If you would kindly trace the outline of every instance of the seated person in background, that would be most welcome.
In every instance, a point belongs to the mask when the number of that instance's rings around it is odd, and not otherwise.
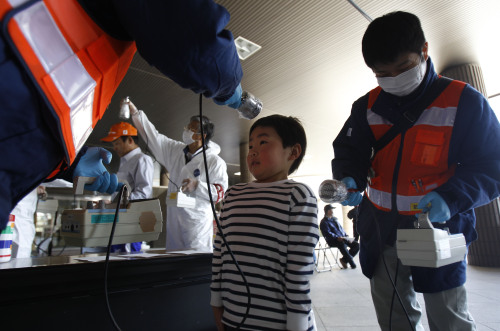
[[[333,210],[335,207],[329,204],[324,207],[325,216],[320,223],[320,228],[321,232],[329,246],[338,248],[343,256],[340,260],[343,268],[346,269],[348,263],[352,269],[356,268],[356,265],[352,258],[359,252],[359,244],[358,242],[348,238],[348,236],[338,221],[336,217],[333,216]],[[349,252],[347,249],[349,246]]]

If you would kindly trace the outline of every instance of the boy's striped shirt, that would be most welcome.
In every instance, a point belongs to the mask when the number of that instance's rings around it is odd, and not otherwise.
[[[222,208],[220,221],[227,241],[250,286],[251,298],[251,308],[242,330],[247,329],[257,330],[312,329],[311,304],[309,290],[309,278],[313,271],[313,251],[318,239],[317,208],[317,198],[307,185],[290,180],[271,183],[249,183],[235,185],[228,190]],[[212,287],[212,306],[224,306],[223,322],[234,327],[243,319],[247,305],[247,289],[218,231],[214,249]]]

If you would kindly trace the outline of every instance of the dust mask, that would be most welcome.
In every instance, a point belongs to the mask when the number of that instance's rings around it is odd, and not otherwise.
[[[188,145],[189,145],[195,142],[196,141],[192,139],[192,137],[194,134],[191,130],[187,129],[186,128],[183,132],[183,142]]]
[[[398,96],[405,96],[416,90],[417,88],[424,79],[427,67],[425,59],[422,57],[420,63],[414,67],[402,73],[395,77],[377,77],[378,85],[386,92]]]

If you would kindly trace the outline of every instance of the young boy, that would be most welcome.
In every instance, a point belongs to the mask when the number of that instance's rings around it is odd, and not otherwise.
[[[247,165],[256,181],[234,185],[226,193],[221,212],[220,220],[226,240],[246,278],[250,291],[249,295],[243,279],[233,261],[219,231],[214,244],[213,271],[211,290],[211,299],[218,330],[235,330],[239,325],[241,330],[315,330],[314,316],[311,307],[309,278],[313,272],[313,252],[318,240],[317,209],[317,199],[309,186],[288,179],[288,175],[294,172],[302,161],[306,148],[306,136],[303,128],[297,118],[274,115],[259,119],[253,124],[250,131]],[[248,315],[247,316],[248,295],[252,296]],[[244,323],[240,324],[246,316]]]

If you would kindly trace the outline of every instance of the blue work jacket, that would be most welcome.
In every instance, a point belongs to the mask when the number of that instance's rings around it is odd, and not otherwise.
[[[338,240],[336,239],[342,237],[347,237],[347,234],[339,223],[336,217],[329,219],[325,217],[321,220],[320,225],[320,227],[321,233],[327,242],[328,243]]]
[[[231,32],[225,29],[230,17],[228,10],[211,0],[172,0],[168,1],[148,0],[123,1],[119,0],[78,0],[93,20],[107,33],[113,37],[122,40],[134,40],[141,55],[147,62],[182,87],[223,102],[233,94],[242,77],[242,70]],[[3,30],[0,36],[0,123],[0,154],[4,160],[0,164],[0,231],[5,227],[10,212],[19,200],[41,183],[64,162],[65,156],[63,146],[58,133],[60,129],[54,119],[50,116],[51,112],[6,40],[7,31]]]
[[[500,124],[484,96],[468,84],[461,94],[450,142],[448,156],[448,165],[456,167],[454,175],[445,183],[434,190],[445,200],[451,210],[451,218],[443,225],[433,225],[436,227],[449,229],[450,233],[463,233],[468,245],[476,239],[474,208],[488,203],[500,195]],[[359,189],[364,190],[367,185],[367,177],[370,167],[371,154],[375,139],[367,121],[367,94],[353,104],[351,114],[333,144],[335,157],[332,161],[333,178],[340,179],[346,177],[353,177]],[[360,261],[363,272],[367,277],[371,278],[384,245],[395,245],[397,228],[410,228],[416,217],[399,214],[397,210],[386,212],[378,209],[364,196],[359,209],[358,230],[360,237]],[[411,267],[415,291],[427,293],[439,292],[465,284],[466,274],[466,260],[438,268]],[[431,60],[429,57],[426,76],[420,86],[408,96],[398,97],[381,91],[372,110],[393,123],[397,123],[404,112],[410,108],[424,93],[437,77]],[[393,169],[397,175],[399,169]]]

